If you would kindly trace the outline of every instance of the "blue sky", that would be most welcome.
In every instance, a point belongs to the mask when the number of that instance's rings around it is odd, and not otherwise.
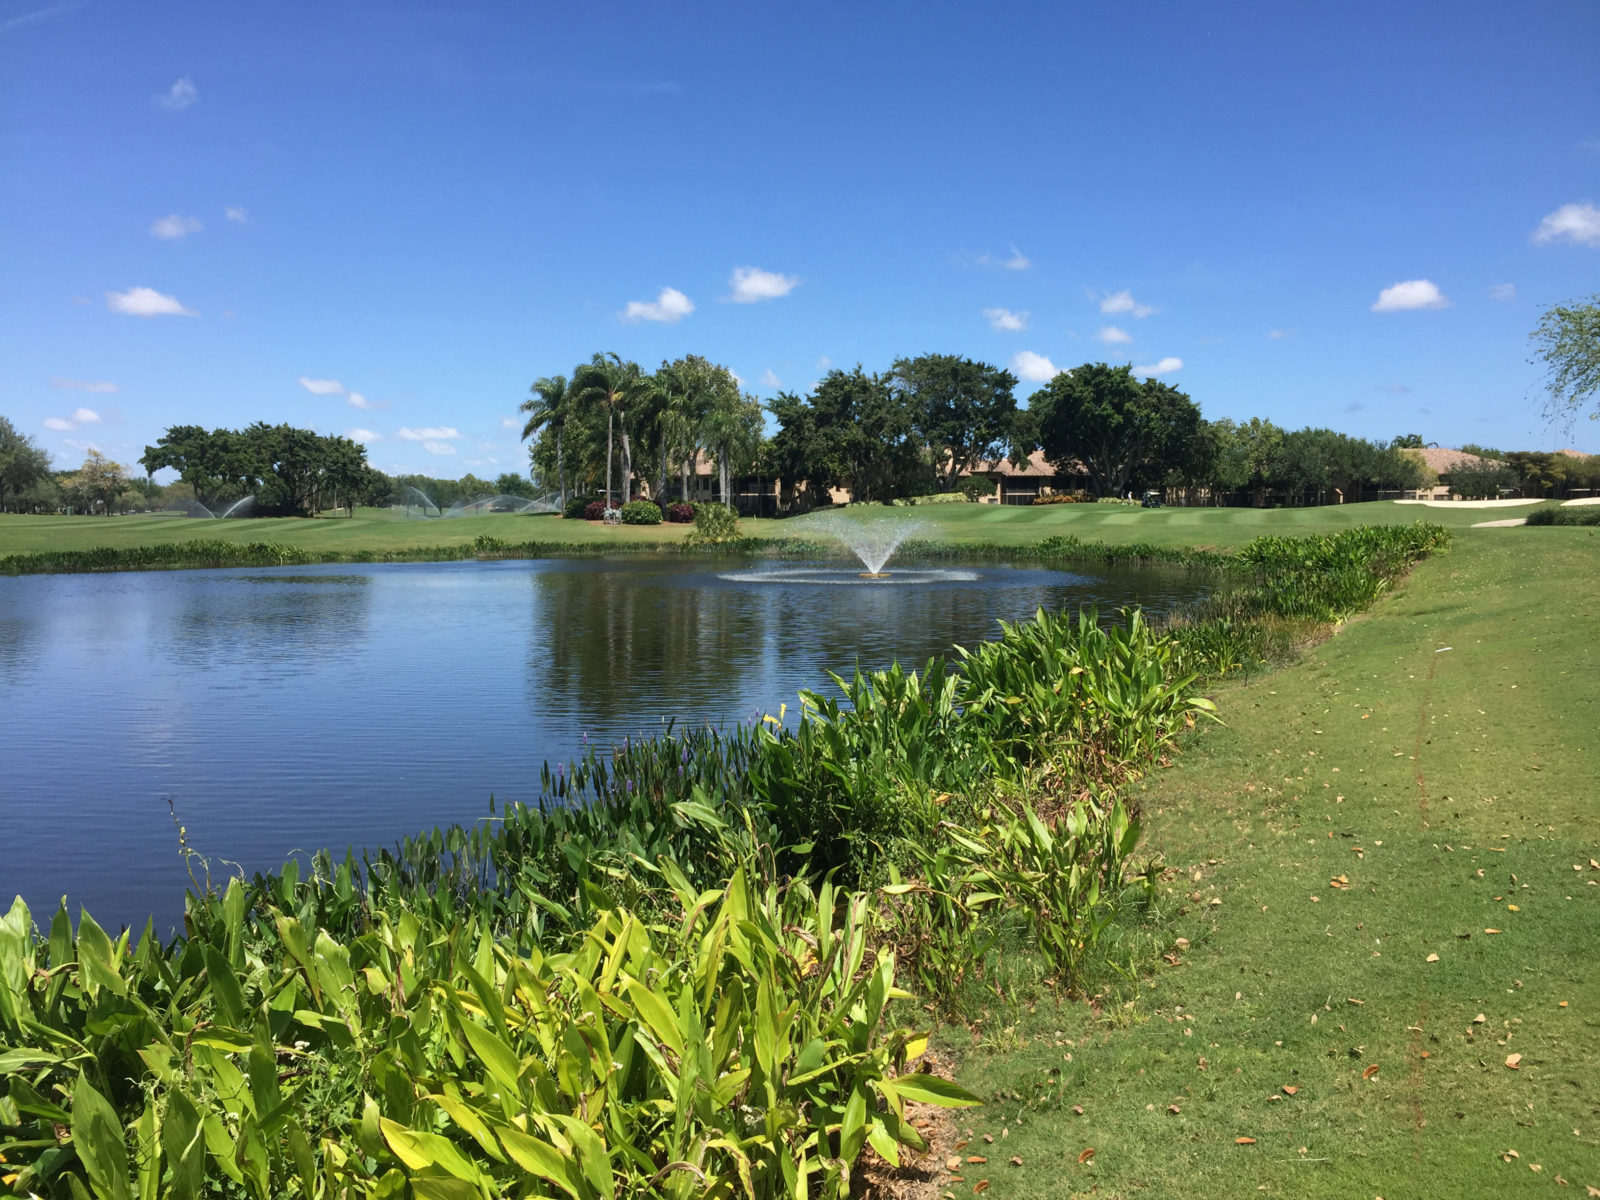
[[[0,0],[0,410],[71,466],[90,443],[131,464],[168,424],[285,421],[362,437],[376,466],[453,476],[525,467],[511,419],[531,380],[607,349],[653,366],[690,351],[730,365],[756,395],[809,387],[829,364],[884,369],[895,356],[948,351],[1013,366],[1030,392],[1051,371],[1090,361],[1132,362],[1187,390],[1207,415],[1324,425],[1375,438],[1413,430],[1438,443],[1600,450],[1600,425],[1582,420],[1570,435],[1543,423],[1527,336],[1544,308],[1600,289],[1600,6],[1593,3],[938,5],[128,4]]]

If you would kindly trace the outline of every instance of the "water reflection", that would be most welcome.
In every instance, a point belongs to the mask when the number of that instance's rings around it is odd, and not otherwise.
[[[826,671],[909,663],[994,635],[996,620],[1094,602],[1104,610],[1138,599],[1159,610],[1199,591],[1186,576],[1125,570],[1082,577],[1053,571],[967,568],[971,576],[907,587],[825,587],[751,564],[635,561],[449,563],[0,579],[0,807],[8,842],[0,863],[0,906],[18,892],[45,914],[64,891],[108,922],[140,923],[153,910],[164,929],[179,917],[186,878],[169,802],[198,852],[257,870],[278,866],[292,850],[388,845],[425,827],[484,817],[491,793],[501,802],[535,800],[540,765],[628,735],[658,730],[670,718],[680,725],[740,721],[793,704],[799,688],[826,689]]]

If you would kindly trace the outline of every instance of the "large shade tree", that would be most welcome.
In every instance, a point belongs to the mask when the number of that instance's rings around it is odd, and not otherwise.
[[[1596,402],[1589,419],[1600,420],[1600,292],[1584,300],[1553,307],[1544,314],[1539,324],[1530,336],[1535,348],[1535,360],[1545,366],[1547,392],[1546,413],[1553,420],[1569,423],[1592,401]]]
[[[30,437],[18,431],[9,419],[0,415],[0,509],[49,478],[51,465],[49,454]]]
[[[1061,469],[1081,462],[1097,495],[1119,495],[1136,484],[1160,483],[1173,471],[1183,472],[1203,450],[1200,409],[1185,393],[1156,379],[1135,380],[1131,366],[1112,367],[1104,363],[1091,363],[1057,375],[1030,398],[1029,408],[1037,414],[1037,436],[1046,457]]]
[[[997,458],[1016,432],[1015,376],[999,367],[954,355],[927,354],[914,358],[897,359],[891,368],[894,384],[911,416],[915,431],[930,450],[944,490],[949,491],[980,460]]]

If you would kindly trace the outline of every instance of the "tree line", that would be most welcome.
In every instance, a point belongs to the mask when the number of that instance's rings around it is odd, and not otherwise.
[[[657,472],[654,480],[637,473],[658,500],[670,498],[669,477],[676,472],[681,496],[697,454],[716,461],[722,496],[730,496],[732,475],[756,472],[801,492],[805,507],[824,502],[828,489],[847,488],[855,500],[869,501],[955,490],[977,469],[1004,457],[1023,465],[1036,450],[1061,474],[1081,474],[1096,495],[1119,495],[1146,488],[1202,488],[1214,498],[1245,493],[1314,502],[1334,489],[1402,489],[1421,485],[1425,468],[1395,448],[1322,428],[1288,432],[1268,421],[1206,421],[1192,398],[1166,382],[1134,377],[1131,367],[1091,362],[1058,375],[1020,407],[1013,374],[991,364],[943,353],[896,359],[886,372],[835,368],[805,394],[783,390],[766,405],[776,429],[764,438],[760,403],[740,391],[733,372],[695,355],[664,364],[653,374],[612,354],[598,354],[567,376],[546,376],[533,385],[524,434],[534,466],[560,493],[632,495],[634,451]]]

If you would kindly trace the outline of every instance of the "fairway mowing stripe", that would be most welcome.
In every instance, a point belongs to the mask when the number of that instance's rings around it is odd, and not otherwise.
[[[1420,979],[1421,988],[1417,1004],[1417,1015],[1408,1044],[1410,1062],[1407,1074],[1408,1102],[1412,1113],[1414,1161],[1420,1166],[1422,1160],[1420,1134],[1426,1123],[1421,1098],[1423,1060],[1421,1056],[1423,1031],[1428,1013],[1427,977],[1424,972]],[[1415,781],[1419,790],[1418,805],[1422,829],[1428,828],[1428,788],[1421,757],[1439,655],[1433,652],[1430,656],[1419,713],[1419,720],[1414,748]]]
[[[1439,657],[1435,654],[1431,655],[1419,712],[1419,721],[1412,759],[1415,765],[1415,780],[1419,790],[1418,804],[1422,827],[1427,829],[1429,812],[1427,784],[1421,761],[1421,754],[1431,701],[1431,693]]]

